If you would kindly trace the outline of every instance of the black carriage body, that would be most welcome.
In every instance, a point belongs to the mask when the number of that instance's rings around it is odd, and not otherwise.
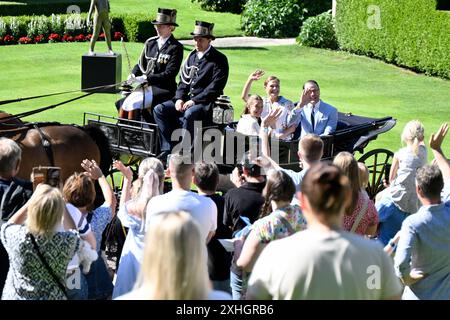
[[[109,137],[111,151],[115,154],[126,154],[142,158],[156,156],[159,152],[158,130],[157,125],[144,122],[129,120],[121,122],[118,118],[90,113],[85,113],[84,123],[97,126]],[[324,160],[332,160],[336,154],[342,151],[347,151],[353,154],[357,151],[362,153],[369,142],[376,139],[378,135],[388,131],[395,126],[396,120],[391,117],[379,118],[372,118],[343,113],[339,113],[337,130],[334,134],[321,137],[324,143]],[[202,128],[200,148],[204,150],[212,143],[218,143],[207,134],[212,129],[221,133],[220,150],[216,150],[218,154],[214,154],[214,158],[222,171],[227,171],[235,166],[242,158],[242,154],[252,147],[259,150],[260,139],[256,136],[246,136],[234,131],[237,122],[230,125],[215,125]],[[296,171],[300,170],[297,154],[299,139],[288,141],[279,141],[271,140],[271,144],[276,144],[279,149],[278,159],[281,166],[290,168]]]

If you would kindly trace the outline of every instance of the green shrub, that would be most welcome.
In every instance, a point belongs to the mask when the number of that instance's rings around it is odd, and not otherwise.
[[[330,9],[332,4],[332,0],[247,0],[242,14],[241,23],[241,27],[245,34],[263,37],[294,37],[298,35],[303,22],[307,17],[316,15]]]
[[[301,24],[304,18],[305,10],[300,0],[248,0],[241,18],[241,24],[245,34],[269,38],[277,38],[297,36],[299,32]]]
[[[331,10],[318,15],[314,17],[310,17],[303,23],[300,34],[297,38],[297,42],[301,45],[305,46],[321,48],[337,49],[338,45],[334,27],[334,22],[331,14]]]
[[[346,0],[348,1],[337,1],[336,30],[339,46],[345,50],[374,57],[432,75],[450,78],[450,13],[436,10],[436,0],[376,0]]]
[[[244,6],[247,0],[191,0],[192,4],[196,2],[200,4],[201,8],[207,11],[224,12],[228,12],[235,13],[239,14],[242,13]]]
[[[27,36],[31,38],[39,35],[48,36],[49,32],[49,22],[47,17],[43,16],[40,16],[36,17],[32,17],[32,18],[27,27]]]
[[[154,19],[149,17],[148,15],[123,15],[122,18],[124,29],[124,33],[129,41],[138,42],[143,42],[150,37],[156,35],[156,32],[151,22]],[[115,31],[120,31],[119,29]]]
[[[8,28],[7,24],[1,17],[0,20],[0,37],[2,37],[6,35],[8,30],[7,28]]]
[[[62,34],[64,30],[64,19],[62,19],[62,17],[58,15],[52,14],[52,15],[49,22],[50,24],[50,29],[52,33]]]
[[[70,35],[73,36],[88,32],[87,31],[86,21],[86,17],[83,17],[79,14],[70,14],[72,15],[68,15],[64,21],[64,29],[65,33]]]
[[[90,0],[57,0],[53,1],[47,0],[43,1],[39,0],[29,0],[24,3],[18,3],[12,1],[8,3],[0,3],[0,16],[10,16],[33,15],[44,15],[49,16],[52,14],[67,14],[67,8],[72,5],[76,5],[80,8],[81,12],[88,12],[90,3]]]

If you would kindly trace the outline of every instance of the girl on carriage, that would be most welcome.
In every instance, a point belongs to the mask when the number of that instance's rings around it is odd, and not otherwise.
[[[407,123],[401,135],[401,140],[406,146],[395,153],[389,175],[389,182],[385,182],[387,189],[377,196],[376,206],[380,216],[379,235],[380,240],[386,245],[389,241],[399,230],[404,219],[409,215],[417,212],[419,208],[419,201],[415,189],[415,178],[417,169],[426,164],[427,158],[427,151],[424,142],[424,128],[421,122],[414,120]]]
[[[263,111],[263,99],[258,95],[251,95],[247,100],[245,108],[237,125],[236,131],[245,135],[249,135],[256,136],[259,134],[261,123],[261,115]]]
[[[138,179],[132,184],[133,174],[130,167],[125,167],[123,163],[119,161],[115,161],[113,166],[123,174],[124,180],[120,202],[118,216],[123,226],[128,228],[128,233],[122,250],[113,294],[113,298],[123,295],[131,291],[135,284],[142,263],[145,232],[146,209],[148,201],[153,197],[163,193],[164,177],[164,168],[162,162],[155,158],[146,158],[139,165]]]

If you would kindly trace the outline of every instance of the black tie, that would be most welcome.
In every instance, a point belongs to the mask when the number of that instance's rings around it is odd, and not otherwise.
[[[312,133],[314,133],[315,125],[314,112],[314,108],[312,108],[311,113],[311,119]]]

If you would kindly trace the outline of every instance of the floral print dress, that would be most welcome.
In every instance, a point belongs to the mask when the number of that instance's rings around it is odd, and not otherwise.
[[[9,223],[5,223],[0,230],[0,238],[9,256],[10,266],[2,296],[2,300],[64,300],[66,297],[48,271],[39,257],[30,239],[27,235],[29,232],[25,226]],[[38,245],[41,252],[54,272],[59,278],[61,283],[64,283],[66,271],[68,264],[78,249],[80,244],[80,239],[76,231],[64,231],[55,233],[49,237],[35,236]]]

